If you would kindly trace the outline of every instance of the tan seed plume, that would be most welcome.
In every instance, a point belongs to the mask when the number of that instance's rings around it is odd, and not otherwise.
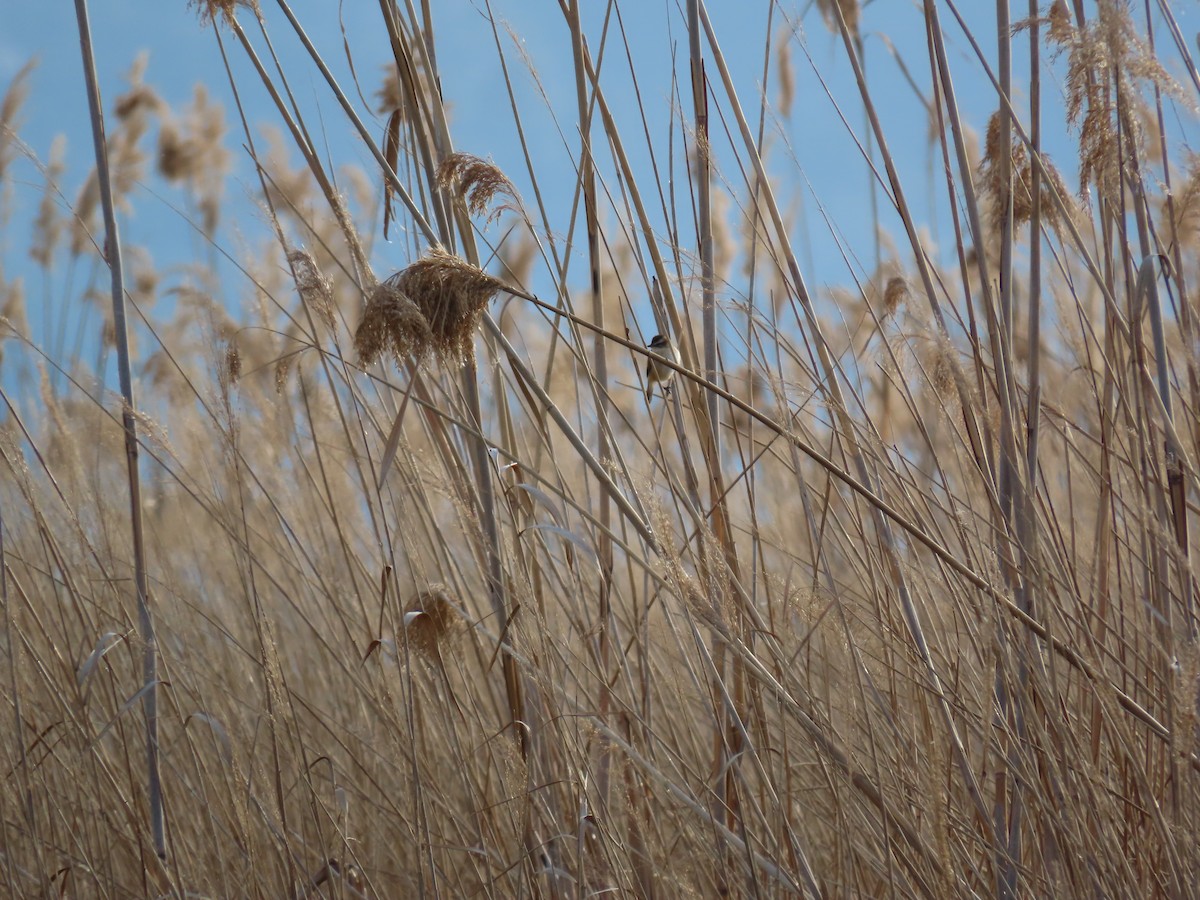
[[[433,658],[451,636],[452,630],[459,617],[446,589],[441,586],[433,586],[417,593],[406,606],[404,619],[409,649]]]
[[[355,337],[356,348],[364,364],[370,365],[387,352],[400,360],[412,355],[419,361],[431,350],[447,365],[473,360],[475,332],[488,302],[505,287],[504,283],[439,246],[434,246],[426,256],[382,282],[373,290]]]
[[[861,10],[859,0],[817,0],[817,6],[831,31],[837,33],[837,8],[840,8],[842,17],[851,35],[857,35]]]
[[[495,221],[506,210],[518,210],[519,199],[515,188],[511,182],[495,164],[469,153],[453,153],[440,164],[437,175],[438,184],[444,188],[449,188],[457,198],[463,202],[471,215],[477,216],[487,212],[487,222]],[[500,203],[488,211],[496,197],[507,198],[505,202]]]
[[[336,320],[332,282],[320,269],[312,255],[307,250],[294,250],[289,253],[287,257],[295,275],[296,289],[303,303],[308,306],[332,329],[336,329]]]
[[[220,19],[229,22],[236,18],[236,12],[239,7],[249,10],[257,17],[261,16],[258,0],[189,0],[188,7],[196,10],[204,24],[212,23]]]
[[[1001,161],[1003,157],[1001,111],[996,111],[988,121],[984,156],[979,168],[983,188],[989,199],[989,212],[992,224],[999,226],[1005,212]],[[1027,149],[1014,130],[1011,134],[1009,152],[1012,183],[1012,218],[1015,225],[1030,222],[1033,210],[1033,162]],[[1057,195],[1069,219],[1075,219],[1079,211],[1056,166],[1042,153],[1041,162],[1045,174],[1040,183],[1042,202],[1041,213],[1047,225],[1058,226],[1062,218],[1059,205],[1054,202],[1053,195]]]
[[[906,279],[896,275],[888,280],[883,297],[883,308],[886,316],[893,316],[901,306],[908,302],[912,292]]]

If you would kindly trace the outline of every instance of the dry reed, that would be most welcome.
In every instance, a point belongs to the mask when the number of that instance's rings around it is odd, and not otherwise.
[[[58,141],[38,160],[20,139],[22,79],[0,107],[0,673],[6,701],[0,709],[0,889],[16,896],[1062,896],[1191,896],[1200,877],[1194,564],[1200,384],[1194,356],[1200,168],[1182,129],[1195,101],[1163,74],[1190,71],[1161,4],[1148,27],[1126,3],[1052,4],[962,53],[931,3],[914,22],[923,40],[878,51],[882,5],[823,0],[809,22],[765,22],[759,91],[741,96],[703,4],[682,4],[663,33],[688,33],[672,82],[659,84],[619,15],[603,35],[564,4],[575,90],[562,108],[540,91],[540,61],[496,26],[505,102],[491,105],[487,136],[519,135],[519,171],[456,150],[438,16],[388,5],[381,148],[338,78],[293,92],[326,62],[238,67],[301,33],[292,6],[193,2],[235,65],[172,108],[134,65],[107,118],[113,201],[138,211],[156,191],[197,217],[205,242],[182,264],[145,238],[126,250],[138,413],[106,390],[116,323],[106,306],[100,182]],[[152,688],[143,679],[123,416],[138,423],[146,561],[162,668]],[[1036,40],[1007,77],[1061,92],[1060,104],[953,92],[967,78],[986,79],[993,44]],[[647,409],[637,388],[648,335],[670,332],[688,352],[670,399]],[[148,813],[142,699],[157,692],[168,857],[158,863]],[[931,123],[931,165],[892,154],[886,104],[901,78],[914,88],[910,122]],[[841,147],[836,192],[879,190],[875,220],[855,230],[814,169],[812,140]],[[223,186],[243,144],[263,182],[251,183],[261,220]],[[269,121],[227,124],[225,112],[262,87],[279,101]],[[351,127],[369,167],[348,172],[318,138]],[[843,41],[831,57],[814,58],[800,34],[817,12]],[[533,125],[544,114],[571,156],[568,180]],[[416,260],[380,283],[371,275],[390,251]],[[372,246],[381,197],[398,244]],[[906,198],[948,198],[927,222]],[[366,50],[348,33],[346,49],[361,75]],[[264,16],[261,31],[241,31],[243,11]],[[513,229],[486,228],[512,210]]]
[[[432,351],[446,364],[461,364],[474,359],[474,343],[479,324],[487,305],[504,287],[504,283],[436,245],[424,257],[377,285],[372,292],[355,335],[355,345],[364,364],[371,364],[387,352],[400,361],[411,356],[419,360]]]

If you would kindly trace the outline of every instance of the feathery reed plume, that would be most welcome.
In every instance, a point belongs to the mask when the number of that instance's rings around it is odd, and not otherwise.
[[[907,303],[911,297],[911,290],[907,280],[900,276],[893,276],[887,283],[883,297],[883,312],[886,317],[894,316],[901,306]]]
[[[157,299],[160,279],[160,274],[156,268],[148,250],[142,246],[136,245],[130,247],[128,255],[131,285],[130,293],[139,307],[149,309]]]
[[[306,250],[290,251],[287,258],[295,274],[296,289],[303,303],[314,310],[330,329],[336,329],[336,321],[333,294],[333,286],[331,280],[321,272],[313,256]]]
[[[986,135],[984,156],[979,166],[980,180],[989,201],[990,222],[998,227],[1004,213],[1004,187],[1001,181],[1001,167],[999,163],[1004,152],[1000,145],[1002,129],[1002,111],[998,110],[989,119]],[[1012,213],[1014,225],[1030,222],[1033,209],[1033,163],[1026,147],[1016,134],[1012,134],[1009,150],[1012,180]],[[1060,197],[1069,217],[1075,220],[1078,215],[1071,193],[1067,190],[1060,174],[1043,153],[1041,160],[1045,175],[1040,184],[1043,197],[1042,214],[1047,224],[1053,227],[1060,224],[1061,218],[1058,205],[1046,194],[1050,192]]]
[[[287,382],[287,378],[290,372],[292,356],[288,355],[280,358],[277,362],[274,369],[274,386],[277,394],[282,394]]]
[[[926,365],[928,369],[929,385],[940,399],[948,405],[956,405],[958,400],[957,387],[961,375],[957,353],[950,341],[943,336],[936,336],[928,344]]]
[[[737,255],[738,248],[729,223],[728,215],[731,204],[729,194],[723,190],[714,189],[712,193],[712,211],[711,218],[713,253],[713,270],[719,282],[728,282],[733,262]]]
[[[386,117],[394,113],[403,113],[407,105],[405,87],[398,67],[395,62],[382,64],[383,80],[374,94],[376,102],[375,112]],[[418,52],[405,59],[405,71],[410,73],[417,86],[428,82],[424,56]],[[424,29],[418,26],[412,28],[410,34],[414,45],[425,40]]]
[[[505,287],[504,283],[439,246],[434,246],[426,256],[377,285],[371,296],[355,336],[356,348],[364,364],[374,363],[384,352],[389,352],[399,360],[411,354],[419,360],[432,349],[445,364],[466,362],[474,357],[474,335],[487,303]]]
[[[227,345],[225,350],[222,370],[220,374],[220,379],[223,386],[231,386],[237,384],[240,378],[242,370],[242,358],[236,342],[231,340]]]
[[[383,116],[402,110],[404,105],[404,98],[398,71],[395,64],[388,64],[384,67],[384,80],[375,93],[377,103],[376,112]]]
[[[407,98],[412,91],[421,91],[419,85],[424,83],[424,63],[419,53],[407,58],[405,71],[410,77],[402,79],[400,69],[394,64],[385,66],[384,82],[376,92],[377,105],[376,112],[387,117],[382,149],[387,168],[397,172],[402,140],[402,127],[407,117],[406,108],[409,103]],[[385,240],[388,236],[389,226],[394,217],[393,202],[396,187],[389,178],[385,178],[383,198],[383,231]],[[420,29],[412,40],[420,40]]]
[[[225,175],[230,166],[230,155],[223,142],[226,126],[222,106],[211,102],[203,85],[196,85],[193,100],[181,121],[165,116],[159,131],[157,154],[157,170],[168,182],[186,184],[196,199],[202,212],[205,234],[212,235],[216,228]]]
[[[96,212],[100,198],[98,182],[94,170],[85,181],[78,194],[72,208],[70,252],[74,257],[84,253],[90,244],[92,234],[96,226]]]
[[[145,180],[147,156],[140,144],[151,126],[150,113],[160,108],[161,101],[156,104],[141,81],[149,58],[143,53],[134,62],[126,76],[131,88],[116,99],[115,106],[125,114],[118,117],[118,127],[107,135],[107,154],[111,173],[113,200],[118,208],[128,209],[127,196],[137,185]],[[94,169],[81,188],[74,205],[74,216],[71,223],[71,253],[77,256],[85,252],[93,243],[93,236],[97,229],[96,216],[101,197],[97,174]]]
[[[538,248],[537,242],[527,230],[521,229],[518,237],[508,239],[500,246],[498,254],[499,262],[498,271],[501,276],[512,284],[521,285],[528,283],[537,256]]]
[[[376,286],[371,295],[355,335],[355,346],[363,365],[371,365],[386,353],[392,355],[398,363],[411,354],[420,361],[432,344],[432,334],[428,322],[414,303],[398,289],[391,278]]]
[[[160,129],[157,156],[157,165],[159,173],[169,182],[181,181],[190,175],[199,163],[200,149],[194,142],[187,139],[180,133],[175,123],[167,121]]]
[[[860,7],[859,0],[817,0],[817,5],[827,25],[834,33],[838,33],[837,16],[837,8],[840,8],[842,17],[851,35],[857,36],[860,16]]]
[[[189,0],[188,7],[195,10],[203,23],[208,24],[216,23],[218,17],[227,23],[233,21],[236,17],[236,11],[238,7],[249,10],[257,17],[262,16],[258,0]]]
[[[0,103],[0,178],[3,176],[14,155],[13,150],[19,127],[18,116],[28,94],[28,77],[37,63],[31,60],[24,65],[13,78]]]
[[[403,620],[409,648],[429,657],[435,657],[441,647],[451,635],[453,628],[459,617],[456,609],[445,587],[440,585],[436,585],[417,593],[406,606]]]
[[[1080,191],[1084,193],[1094,178],[1102,195],[1115,196],[1120,184],[1121,154],[1115,117],[1121,109],[1122,127],[1129,129],[1122,139],[1136,141],[1140,146],[1143,136],[1139,123],[1144,117],[1145,99],[1136,87],[1139,82],[1155,85],[1168,95],[1181,96],[1179,86],[1169,75],[1147,45],[1136,33],[1127,4],[1107,0],[1098,4],[1096,20],[1079,29],[1052,27],[1048,35],[1058,51],[1067,49],[1066,111],[1068,124],[1079,127]]]
[[[143,81],[149,60],[148,54],[144,51],[138,55],[126,77],[130,85],[129,89],[118,97],[114,104],[114,114],[123,123],[146,121],[147,117],[161,115],[167,107],[160,95],[149,85]]]
[[[506,210],[519,211],[519,198],[513,184],[494,163],[465,152],[458,152],[450,155],[443,160],[437,171],[437,183],[444,188],[451,189],[456,197],[465,204],[469,213],[475,217],[488,211],[486,222],[491,224]],[[499,204],[488,212],[489,207],[497,196],[508,197],[508,201]]]
[[[1074,29],[1069,8],[1064,0],[1055,0],[1050,9],[1048,17],[1048,37],[1051,42],[1063,47],[1069,43],[1074,33]]]
[[[29,330],[26,314],[26,305],[23,279],[19,277],[6,284],[0,273],[0,364],[4,358],[4,332],[8,331],[16,335],[27,335]]]
[[[1170,221],[1168,235],[1171,242],[1183,247],[1190,247],[1200,232],[1200,154],[1191,154],[1186,165],[1186,176],[1182,185],[1175,190],[1174,218]]]
[[[58,206],[58,187],[65,171],[66,137],[60,134],[53,139],[44,172],[45,184],[33,226],[30,256],[39,266],[48,267],[57,250],[65,223]]]
[[[776,56],[776,65],[778,81],[778,98],[777,105],[781,116],[785,119],[790,119],[795,96],[795,76],[790,49],[792,34],[791,29],[783,29],[779,38]]]

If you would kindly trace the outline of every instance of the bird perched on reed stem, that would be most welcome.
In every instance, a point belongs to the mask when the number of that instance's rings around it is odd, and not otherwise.
[[[670,396],[671,380],[675,374],[674,370],[660,360],[650,357],[647,361],[646,368],[647,398],[652,399],[655,385],[662,384],[664,397]],[[669,337],[657,334],[652,339],[647,348],[662,357],[670,360],[677,365],[681,364],[681,355]]]

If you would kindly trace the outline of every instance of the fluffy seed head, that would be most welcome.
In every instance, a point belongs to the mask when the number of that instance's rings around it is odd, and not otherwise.
[[[428,322],[413,302],[390,279],[377,285],[371,295],[355,335],[355,346],[363,365],[371,365],[387,354],[392,356],[399,362],[411,355],[421,359],[432,344],[432,335]]]
[[[949,340],[944,337],[937,337],[933,341],[929,351],[928,367],[931,386],[936,394],[945,402],[952,402],[956,399],[959,367],[955,351]]]
[[[1064,46],[1069,43],[1074,33],[1071,15],[1065,0],[1055,0],[1049,12],[1049,21],[1048,34],[1051,41],[1060,46]]]
[[[464,202],[470,214],[476,217],[488,211],[486,222],[491,223],[505,211],[518,209],[519,201],[515,188],[511,182],[495,164],[467,153],[454,153],[447,157],[439,167],[437,175],[438,185],[451,190],[457,198]],[[507,199],[488,212],[493,200],[498,196]]]
[[[911,295],[910,288],[906,279],[897,275],[888,280],[883,297],[883,308],[886,316],[893,316],[902,304],[907,303]]]
[[[309,306],[325,321],[326,325],[332,329],[336,328],[332,282],[320,270],[313,256],[306,250],[296,250],[289,253],[287,257],[294,273],[297,291],[304,303]]]
[[[842,17],[851,35],[857,35],[861,10],[859,0],[817,0],[817,5],[830,30],[837,34],[838,30],[837,19],[837,11],[839,7]]]
[[[405,608],[404,625],[410,649],[427,656],[434,656],[449,637],[459,616],[446,589],[439,585],[417,593]]]
[[[196,10],[202,21],[206,24],[214,23],[219,18],[228,23],[236,17],[236,11],[239,6],[250,11],[257,17],[261,16],[258,0],[189,0],[189,8]]]
[[[790,51],[792,34],[785,28],[779,41],[776,55],[779,91],[778,98],[778,105],[780,113],[786,120],[791,118],[792,108],[795,97],[795,74],[793,68]]]
[[[239,381],[242,371],[242,358],[236,342],[230,341],[226,347],[224,359],[224,369],[223,374],[225,382],[230,385],[234,385]]]
[[[504,287],[504,283],[439,246],[434,246],[426,256],[392,276],[374,289],[355,338],[356,347],[364,363],[369,364],[388,351],[398,358],[413,354],[419,359],[432,349],[445,364],[463,363],[474,358],[474,336],[487,303]]]
[[[280,357],[276,363],[274,370],[274,381],[276,393],[281,395],[285,388],[293,357],[290,354]]]
[[[20,127],[19,114],[28,94],[29,76],[35,65],[34,61],[26,63],[13,79],[0,101],[0,174],[3,174],[14,157],[15,138]]]
[[[376,112],[382,115],[388,115],[402,109],[404,105],[403,93],[399,78],[399,74],[394,64],[385,66],[384,80],[375,95],[377,100]]]
[[[996,111],[989,120],[983,161],[980,166],[981,183],[990,201],[990,216],[993,225],[999,225],[1005,212],[1005,188],[1002,168],[1003,148],[1001,111]],[[1012,218],[1015,225],[1030,221],[1033,211],[1034,164],[1026,147],[1013,130],[1010,136],[1009,154],[1012,184]],[[1045,174],[1039,181],[1039,193],[1042,197],[1041,214],[1048,225],[1057,226],[1062,218],[1059,205],[1055,203],[1052,194],[1058,194],[1069,218],[1076,217],[1075,203],[1058,171],[1043,153],[1040,160]]]

